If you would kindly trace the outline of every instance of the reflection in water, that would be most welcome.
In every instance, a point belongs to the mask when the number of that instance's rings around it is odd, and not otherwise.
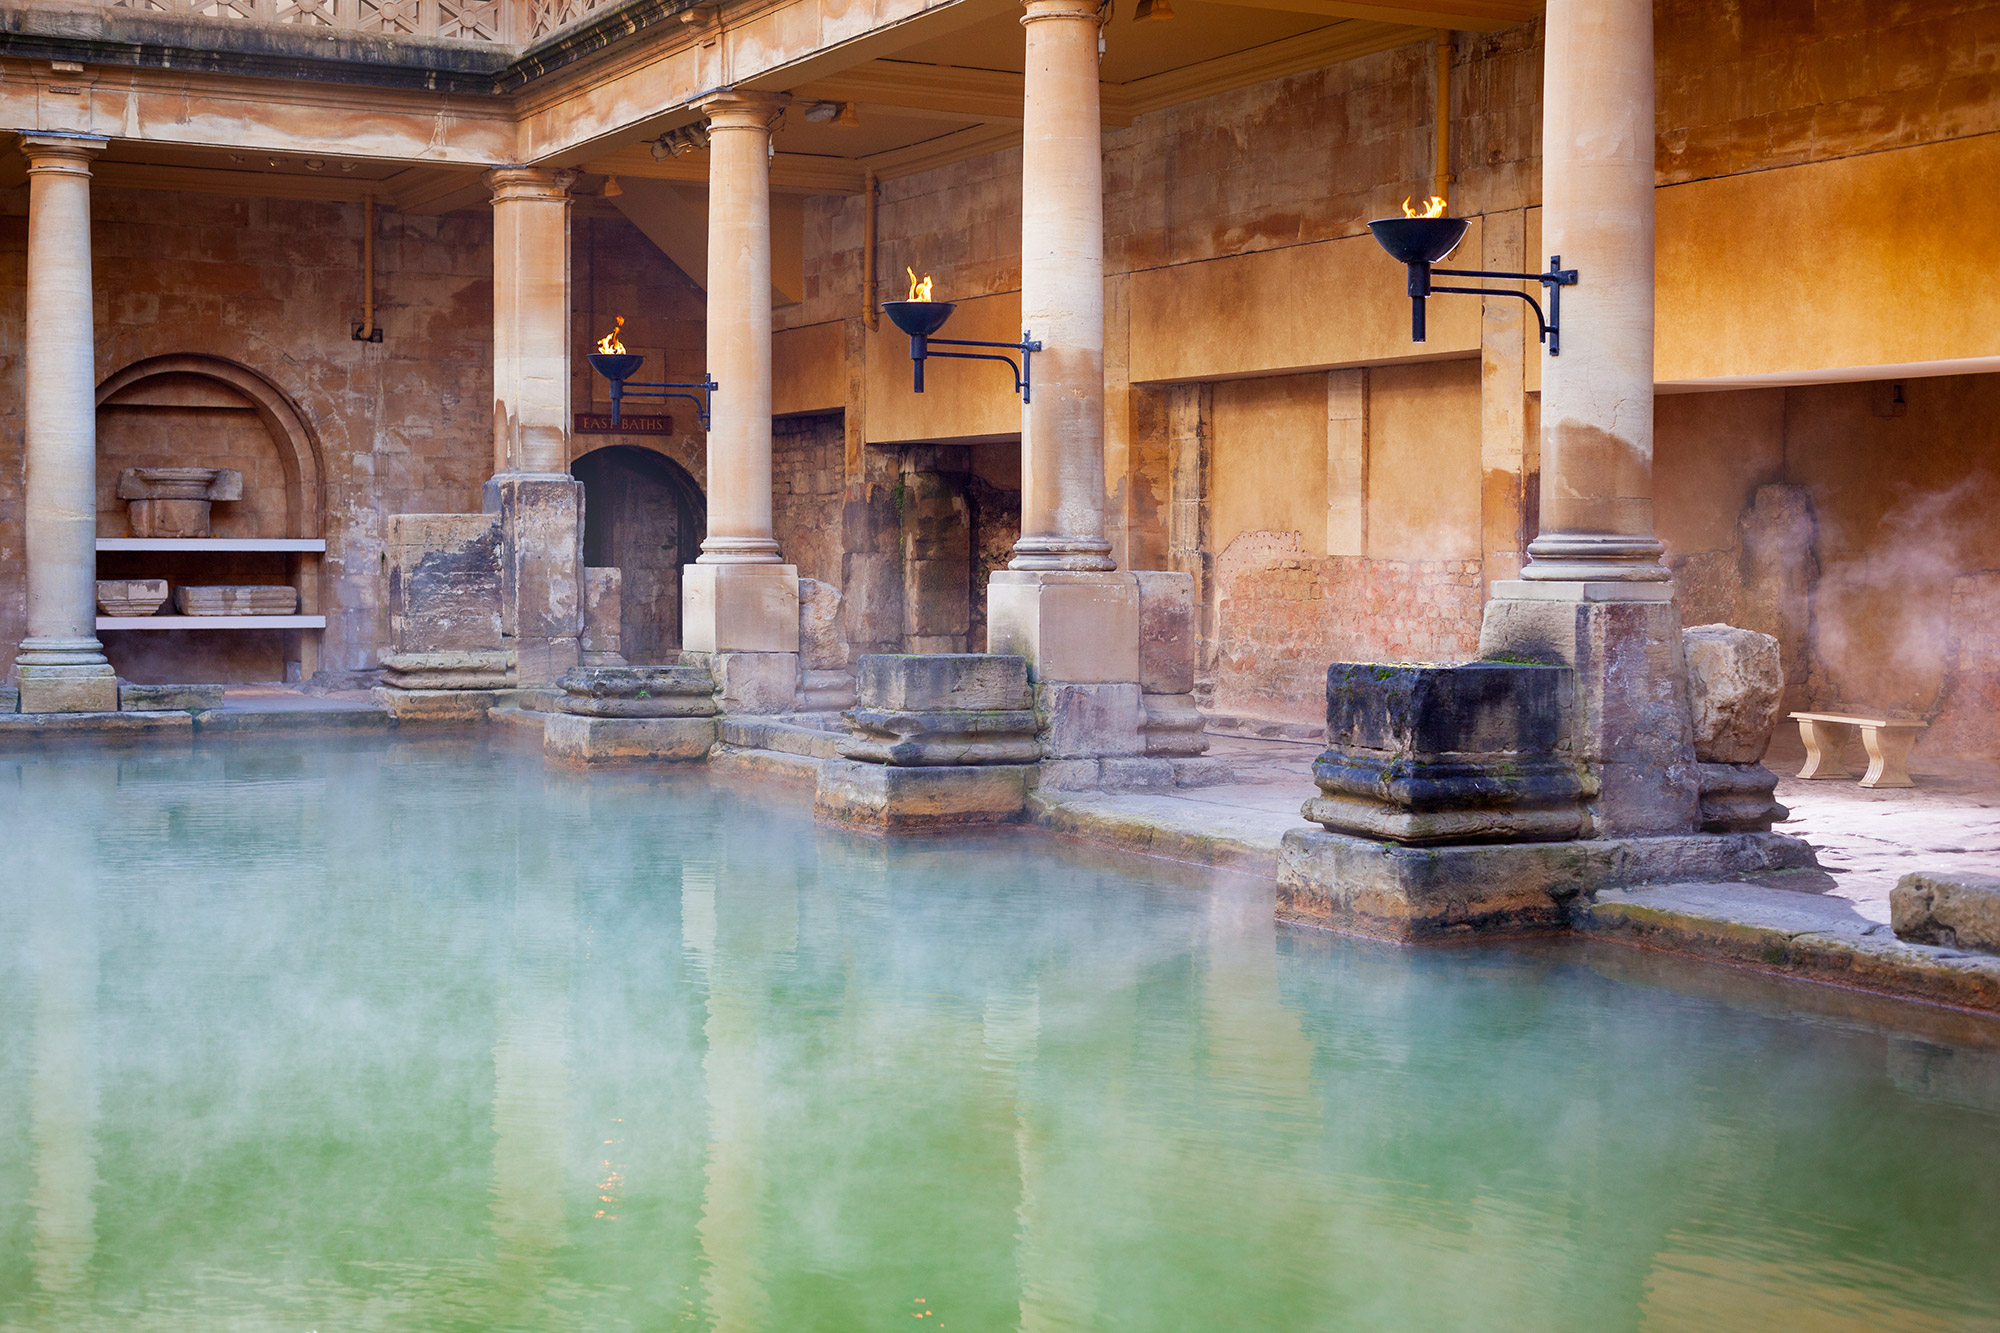
[[[89,753],[0,763],[0,826],[18,834],[21,873],[0,880],[0,1126],[0,1242],[0,1330],[284,1328],[362,1330],[1309,1328],[1946,1328],[2000,1321],[1992,1219],[2000,1213],[2000,1058],[1991,1047],[1902,1032],[1850,999],[1744,981],[1648,955],[1547,944],[1476,950],[1396,950],[1271,925],[1269,889],[1053,848],[1022,835],[891,843],[815,829],[801,811],[686,774],[548,774],[537,756],[467,742],[367,740],[309,751],[240,743],[145,767]]]
[[[28,899],[27,951],[33,970],[33,1070],[30,1082],[30,1139],[33,1145],[34,1283],[43,1299],[36,1304],[51,1317],[68,1320],[88,1304],[90,1271],[97,1243],[96,1214],[97,1164],[96,1011],[99,968],[90,825],[62,817],[63,807],[97,807],[85,785],[106,774],[66,773],[61,780],[24,789],[24,814],[49,828],[48,835],[31,842],[21,863],[21,890]]]

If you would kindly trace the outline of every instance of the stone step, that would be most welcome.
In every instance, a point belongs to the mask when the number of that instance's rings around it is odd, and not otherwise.
[[[838,758],[838,746],[847,734],[844,730],[837,732],[801,725],[773,716],[738,715],[721,718],[721,739],[723,743],[745,749],[765,750],[817,759]]]

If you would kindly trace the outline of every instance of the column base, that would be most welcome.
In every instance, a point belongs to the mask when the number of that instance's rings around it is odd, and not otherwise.
[[[1135,683],[1139,681],[1140,610],[1138,581],[1129,571],[995,570],[989,581],[987,651],[1026,658],[1032,680],[1084,684]]]
[[[118,683],[114,669],[107,663],[93,664],[49,665],[23,663],[18,666],[19,711],[24,714],[63,713],[109,713],[119,711]]]
[[[683,567],[683,649],[690,652],[713,653],[741,652],[797,654],[799,646],[799,580],[796,566],[775,564],[696,564]]]
[[[1578,760],[1598,779],[1599,789],[1588,805],[1594,837],[1616,837],[1689,833],[1699,827],[1698,776],[1678,610],[1672,600],[1671,584],[1623,583],[1542,583],[1498,580],[1484,615],[1479,647],[1481,658],[1570,666],[1575,672],[1575,694],[1566,719],[1567,742]]]

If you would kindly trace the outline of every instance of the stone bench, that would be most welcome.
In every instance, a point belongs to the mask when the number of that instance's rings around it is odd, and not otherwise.
[[[1858,728],[1869,759],[1869,767],[1859,783],[1863,788],[1914,787],[1906,764],[1918,731],[1928,724],[1915,720],[1826,713],[1794,712],[1790,716],[1799,722],[1801,738],[1807,752],[1805,764],[1797,776],[1807,780],[1846,780],[1851,776],[1841,758]]]

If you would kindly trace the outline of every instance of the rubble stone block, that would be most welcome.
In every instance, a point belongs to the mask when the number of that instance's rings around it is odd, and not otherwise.
[[[1779,641],[1770,635],[1719,623],[1683,629],[1682,638],[1687,667],[1695,755],[1698,762],[1714,764],[1760,764],[1780,721],[1785,683]]]
[[[1142,692],[1136,683],[1044,683],[1036,686],[1036,705],[1043,722],[1043,750],[1051,760],[1137,756],[1142,753]]]
[[[1019,819],[1025,810],[1028,778],[1034,771],[1033,765],[1002,765],[906,767],[842,759],[823,761],[819,768],[815,801],[815,816],[836,823],[884,832],[958,829],[967,825],[1007,823]]]
[[[604,717],[555,712],[544,718],[544,757],[558,763],[581,765],[618,762],[696,761],[705,758],[717,738],[717,723],[713,717]]]
[[[1773,824],[1788,817],[1789,810],[1774,799],[1777,777],[1771,770],[1758,763],[1739,764],[1699,763],[1698,768],[1701,829],[1706,832],[1767,832]]]
[[[2000,877],[1962,872],[1915,872],[1902,877],[1891,893],[1892,930],[1898,937],[1911,942],[1990,953],[2000,953]]]
[[[1194,757],[1206,752],[1209,742],[1204,729],[1205,722],[1190,693],[1160,694],[1147,693],[1142,697],[1144,754],[1159,757]]]
[[[799,710],[807,712],[827,712],[843,710],[855,704],[858,698],[856,681],[853,674],[843,670],[802,670],[796,703]]]
[[[857,697],[863,707],[893,711],[925,713],[951,711],[977,712],[1028,709],[1034,705],[1025,658],[996,654],[871,654],[862,656],[857,664]]]
[[[1192,574],[1163,571],[1134,571],[1139,597],[1139,682],[1148,695],[1185,695],[1194,690],[1198,636],[1194,582]]]

